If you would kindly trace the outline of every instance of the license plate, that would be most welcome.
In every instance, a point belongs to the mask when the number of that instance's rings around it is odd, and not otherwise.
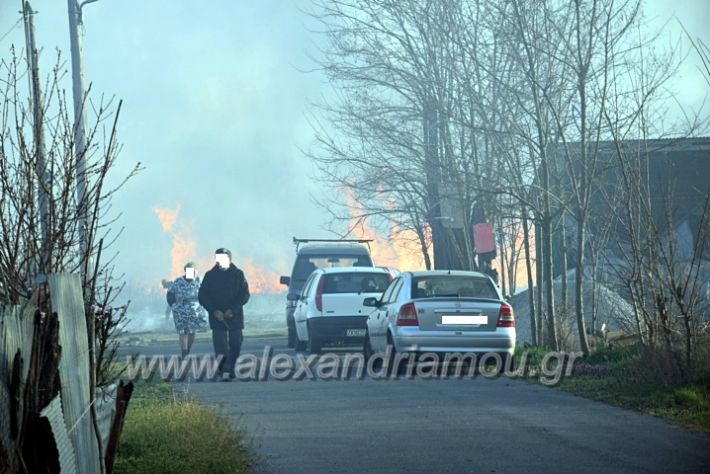
[[[352,337],[365,336],[367,330],[363,329],[347,329],[346,332],[346,336],[348,337]]]
[[[442,325],[484,325],[488,324],[488,317],[480,315],[474,316],[452,315],[442,315]]]

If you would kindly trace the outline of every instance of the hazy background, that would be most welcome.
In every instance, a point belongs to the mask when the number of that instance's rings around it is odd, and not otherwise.
[[[147,168],[124,188],[114,202],[125,230],[115,250],[120,249],[119,268],[126,273],[133,292],[149,287],[159,294],[159,279],[169,276],[187,258],[197,260],[204,273],[216,246],[231,247],[236,263],[258,274],[264,291],[279,288],[274,279],[290,270],[294,251],[291,236],[326,236],[327,214],[312,203],[311,195],[333,191],[319,188],[312,178],[314,169],[300,150],[312,144],[312,135],[307,120],[308,102],[329,94],[329,86],[318,72],[302,73],[313,68],[320,38],[313,30],[318,27],[303,11],[309,9],[309,1],[265,0],[177,1],[123,0],[103,0],[85,7],[85,78],[95,100],[103,94],[125,100],[119,127],[123,149],[115,176],[126,174],[137,161]],[[56,48],[69,60],[67,1],[35,1],[37,42],[42,46],[41,72],[47,74],[56,61]],[[693,36],[699,36],[710,45],[710,2],[704,0],[679,1],[661,0],[648,2],[647,14],[659,25],[676,15]],[[696,70],[699,61],[692,53],[675,86],[679,103],[698,108],[708,87]],[[7,57],[12,42],[23,51],[24,37],[21,24],[10,30],[19,18],[20,0],[0,0],[0,38],[11,30],[0,42],[0,56]],[[165,231],[158,219],[156,208],[163,208]],[[669,27],[678,33],[678,23],[673,19]]]

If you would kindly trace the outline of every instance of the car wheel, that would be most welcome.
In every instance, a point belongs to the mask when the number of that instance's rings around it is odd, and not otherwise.
[[[309,336],[307,344],[308,348],[308,352],[312,354],[320,354],[322,347],[322,341],[314,336],[309,326],[308,331],[308,336]]]
[[[294,336],[295,340],[294,347],[295,351],[300,352],[301,352],[305,351],[307,343],[306,341],[301,341],[298,335],[298,332],[297,332],[294,327]]]
[[[389,375],[406,375],[409,363],[406,359],[401,360],[395,369],[394,364],[397,358],[397,352],[393,342],[392,337],[390,333],[388,333],[387,340],[388,346],[391,346],[391,358],[389,362]]]
[[[296,335],[296,341],[294,349],[298,352],[302,352],[306,350],[306,348],[307,342],[303,341],[301,341]]]
[[[371,346],[369,335],[369,332],[366,332],[365,339],[363,345],[363,355],[366,363],[374,354],[374,352]]]
[[[295,328],[292,323],[288,322],[288,348],[295,348],[298,342],[296,333]]]

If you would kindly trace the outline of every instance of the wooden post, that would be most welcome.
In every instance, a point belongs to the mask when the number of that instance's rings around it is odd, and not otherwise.
[[[116,411],[111,426],[105,454],[105,466],[107,474],[111,474],[112,472],[118,445],[129,403],[133,392],[134,386],[132,382],[124,385],[122,380],[117,388],[116,397]]]

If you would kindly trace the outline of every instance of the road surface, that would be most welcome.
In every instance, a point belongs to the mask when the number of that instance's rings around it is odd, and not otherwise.
[[[491,380],[480,377],[474,379],[424,380],[419,379],[326,381],[204,382],[181,384],[176,387],[215,407],[220,414],[246,431],[257,457],[256,472],[304,472],[373,473],[377,472],[568,473],[677,473],[710,472],[710,440],[652,417],[617,408],[531,383],[504,378]],[[254,339],[245,341],[244,352],[260,355],[265,344],[271,345],[275,351],[294,355],[282,339]],[[169,346],[155,346],[138,349],[145,354],[164,353]],[[210,351],[207,343],[196,346],[197,353]]]

